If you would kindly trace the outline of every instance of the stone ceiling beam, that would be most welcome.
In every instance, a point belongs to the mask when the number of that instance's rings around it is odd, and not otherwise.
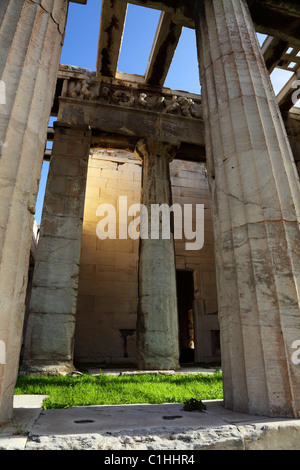
[[[155,9],[172,13],[174,12],[174,0],[164,0],[166,1],[158,0],[130,0],[128,3],[134,4],[139,6],[143,6],[149,8]]]
[[[145,76],[145,83],[156,86],[163,86],[165,81],[174,55],[182,30],[182,26],[175,24],[172,19],[173,15],[170,13],[162,12],[160,17],[149,60]]]
[[[278,0],[247,0],[255,27],[257,32],[275,37],[287,42],[291,45],[298,46],[300,47],[300,5],[298,0],[290,0],[286,1]]]
[[[191,28],[195,28],[195,0],[163,0],[165,1],[157,0],[131,0],[127,3],[130,3],[136,5],[159,10],[173,15],[173,22],[181,26]]]
[[[103,0],[102,5],[98,48],[97,57],[97,76],[115,77],[117,68],[122,41],[125,22],[127,9],[127,2],[120,0],[114,0],[114,3],[110,0]]]
[[[67,98],[60,98],[60,107],[57,121],[68,122],[75,125],[90,125],[94,132],[100,132],[108,135],[115,134],[120,134],[123,138],[138,139],[148,137],[161,138],[173,145],[178,143],[178,141],[189,146],[204,148],[205,145],[203,120],[165,113],[158,112],[145,109],[136,109],[116,104],[111,104],[107,105],[99,102],[93,102],[86,100],[79,100]]]
[[[269,36],[265,41],[262,46],[262,51],[266,64],[269,73],[271,74],[273,70],[274,70],[281,60],[284,53],[288,50],[289,46],[287,42],[280,39]]]
[[[253,5],[258,3],[266,7],[271,10],[273,10],[279,12],[283,14],[288,14],[300,18],[300,8],[299,1],[297,0],[247,0],[248,4],[250,8],[254,6]]]

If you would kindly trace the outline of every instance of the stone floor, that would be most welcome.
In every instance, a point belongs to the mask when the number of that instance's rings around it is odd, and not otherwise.
[[[300,420],[251,416],[226,410],[223,406],[222,400],[205,401],[206,412],[185,412],[182,404],[102,406],[76,407],[60,410],[42,410],[42,402],[45,396],[22,395],[14,397],[14,419],[0,431],[0,450],[83,450],[124,451],[141,451],[150,452],[180,451],[195,452],[201,450],[300,450]],[[121,370],[105,370],[106,373],[121,373]],[[98,373],[95,369],[89,373]]]
[[[105,374],[114,375],[118,376],[124,374],[128,375],[129,374],[146,374],[144,373],[168,374],[168,375],[177,373],[184,374],[199,374],[197,373],[206,374],[213,374],[217,369],[211,366],[204,367],[200,367],[191,365],[181,366],[180,371],[168,370],[162,371],[164,370],[156,371],[138,370],[126,368],[119,368],[115,369],[105,368],[101,369],[101,367],[91,367],[87,369],[88,373],[92,375],[98,375],[100,372]],[[221,370],[220,366],[217,370]]]

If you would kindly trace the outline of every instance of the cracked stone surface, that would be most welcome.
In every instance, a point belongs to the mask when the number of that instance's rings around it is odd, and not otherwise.
[[[14,418],[18,420],[18,429],[27,433],[15,435],[16,425],[5,426],[0,435],[0,450],[118,450],[125,451],[136,450],[153,451],[180,450],[184,451],[215,450],[300,450],[300,420],[253,416],[224,409],[222,400],[205,401],[206,412],[183,412],[183,404],[102,406],[76,407],[60,410],[41,410],[42,396],[15,396]]]

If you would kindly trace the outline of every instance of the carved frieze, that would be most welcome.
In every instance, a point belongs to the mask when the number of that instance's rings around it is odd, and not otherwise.
[[[185,117],[200,119],[202,118],[200,103],[187,96],[179,96],[168,93],[160,93],[150,90],[150,91],[123,85],[119,86],[115,84],[109,84],[95,80],[91,78],[77,80],[73,79],[69,80],[66,97],[80,100],[85,100],[102,104],[115,105],[123,107],[141,109],[162,113],[184,116]]]

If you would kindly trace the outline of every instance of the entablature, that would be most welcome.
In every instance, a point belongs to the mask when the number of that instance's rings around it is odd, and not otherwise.
[[[202,117],[201,96],[180,91],[174,91],[167,88],[163,88],[112,78],[98,77],[92,72],[70,67],[59,71],[60,88],[60,95],[57,99],[58,107],[58,121],[65,122],[76,125],[90,126],[93,133],[92,145],[96,147],[111,148],[115,147],[130,151],[134,150],[137,140],[151,136],[169,143],[179,145],[179,150],[177,158],[200,161],[205,161],[204,123]]]

